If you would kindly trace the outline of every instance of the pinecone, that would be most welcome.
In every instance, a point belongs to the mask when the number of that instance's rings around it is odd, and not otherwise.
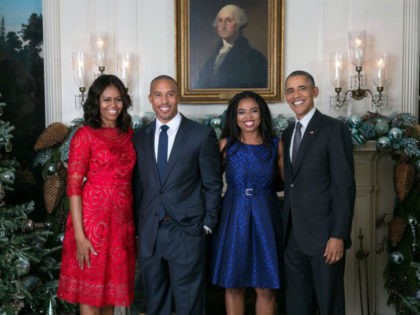
[[[389,222],[388,227],[388,237],[393,247],[397,246],[398,244],[401,240],[404,234],[406,227],[406,223],[404,219],[398,216],[396,216]]]
[[[415,135],[416,131],[414,126],[410,126],[403,129],[403,136],[406,137],[413,137]]]
[[[50,215],[59,204],[62,197],[65,191],[65,183],[63,179],[57,174],[48,175],[45,181],[43,190],[44,194],[44,199],[47,212],[48,212]]]
[[[420,124],[418,124],[414,126],[416,133],[415,132],[415,137],[418,138],[420,137]]]
[[[56,122],[49,125],[42,133],[35,143],[34,150],[37,151],[56,146],[64,142],[68,136],[70,132],[66,125],[62,123]]]
[[[415,177],[415,166],[410,163],[406,163],[402,162],[404,163],[399,163],[395,166],[394,171],[394,188],[399,201],[403,201],[407,198],[414,183]]]

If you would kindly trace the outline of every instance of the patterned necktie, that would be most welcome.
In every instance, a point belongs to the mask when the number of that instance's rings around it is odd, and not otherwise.
[[[295,133],[293,141],[292,156],[292,165],[295,164],[299,147],[301,143],[302,138],[301,131],[302,124],[299,122],[297,122],[295,126]]]
[[[166,125],[162,125],[160,128],[161,132],[160,130],[158,145],[157,160],[157,165],[160,181],[162,185],[162,183],[166,174],[167,163],[168,149],[168,139],[167,130],[170,128]]]

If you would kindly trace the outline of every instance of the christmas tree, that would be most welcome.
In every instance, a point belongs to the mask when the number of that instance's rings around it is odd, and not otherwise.
[[[30,214],[35,208],[34,202],[29,202],[24,204],[10,205],[5,202],[6,192],[12,190],[15,177],[15,171],[18,163],[12,156],[12,143],[14,126],[0,119],[0,314],[40,314],[44,313],[53,314],[57,313],[62,314],[73,308],[58,301],[55,296],[59,266],[59,260],[57,256],[61,248],[60,240],[54,239],[54,232],[43,225],[35,224],[30,218]],[[5,103],[0,102],[0,116],[1,116]]]

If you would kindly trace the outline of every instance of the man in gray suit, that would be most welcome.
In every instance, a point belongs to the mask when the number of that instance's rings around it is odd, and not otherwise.
[[[314,315],[317,307],[320,315],[345,315],[344,284],[345,251],[351,244],[350,238],[355,196],[354,163],[351,137],[346,123],[322,114],[314,107],[314,98],[319,94],[312,75],[303,71],[294,71],[287,77],[285,87],[286,100],[296,116],[296,123],[285,130],[283,134],[284,185],[285,193],[283,216],[285,250],[284,254],[285,264],[285,273],[286,311],[288,315]]]
[[[205,308],[204,280],[206,255],[206,237],[216,226],[220,204],[222,185],[220,160],[216,136],[212,128],[201,125],[186,118],[178,112],[179,93],[176,81],[169,76],[163,75],[151,80],[149,100],[156,115],[156,120],[136,131],[133,141],[138,156],[134,176],[135,209],[138,213],[139,260],[144,282],[146,301],[146,311],[148,315],[171,315],[171,306],[174,301],[176,314],[204,314]]]

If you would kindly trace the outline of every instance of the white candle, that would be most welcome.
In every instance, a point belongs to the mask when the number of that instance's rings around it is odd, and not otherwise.
[[[378,87],[383,87],[383,79],[384,73],[385,63],[383,59],[384,58],[380,58],[377,62],[377,83]]]
[[[85,52],[81,51],[77,51],[72,53],[73,65],[73,76],[76,84],[80,87],[85,87],[87,76],[86,77],[87,71],[87,66],[88,60],[86,55]]]
[[[98,50],[95,54],[95,60],[96,64],[98,67],[105,66],[106,64],[106,56],[104,51],[102,50]]]
[[[343,77],[344,59],[344,55],[341,53],[333,53],[330,58],[330,69],[331,81],[332,85],[336,88],[341,88],[343,85]]]
[[[85,68],[84,61],[82,56],[78,55],[77,62],[77,75],[78,79],[82,82],[83,81],[84,73],[85,72],[84,69]]]
[[[96,41],[96,45],[97,49],[103,49],[104,47],[104,41],[100,36]]]
[[[355,56],[356,66],[362,66],[363,64],[363,53],[362,44],[362,40],[358,38],[356,38],[355,41],[355,47],[354,52]]]
[[[341,86],[341,77],[342,61],[337,58],[335,61],[335,72],[334,77],[335,87],[340,88]]]
[[[357,67],[362,67],[364,62],[364,55],[365,43],[366,33],[364,30],[354,31],[349,32],[349,51],[352,64]]]
[[[133,65],[132,64],[133,61],[132,56],[130,53],[120,53],[117,59],[117,72],[120,78],[128,89],[130,87],[129,86],[131,82],[131,73]]]

